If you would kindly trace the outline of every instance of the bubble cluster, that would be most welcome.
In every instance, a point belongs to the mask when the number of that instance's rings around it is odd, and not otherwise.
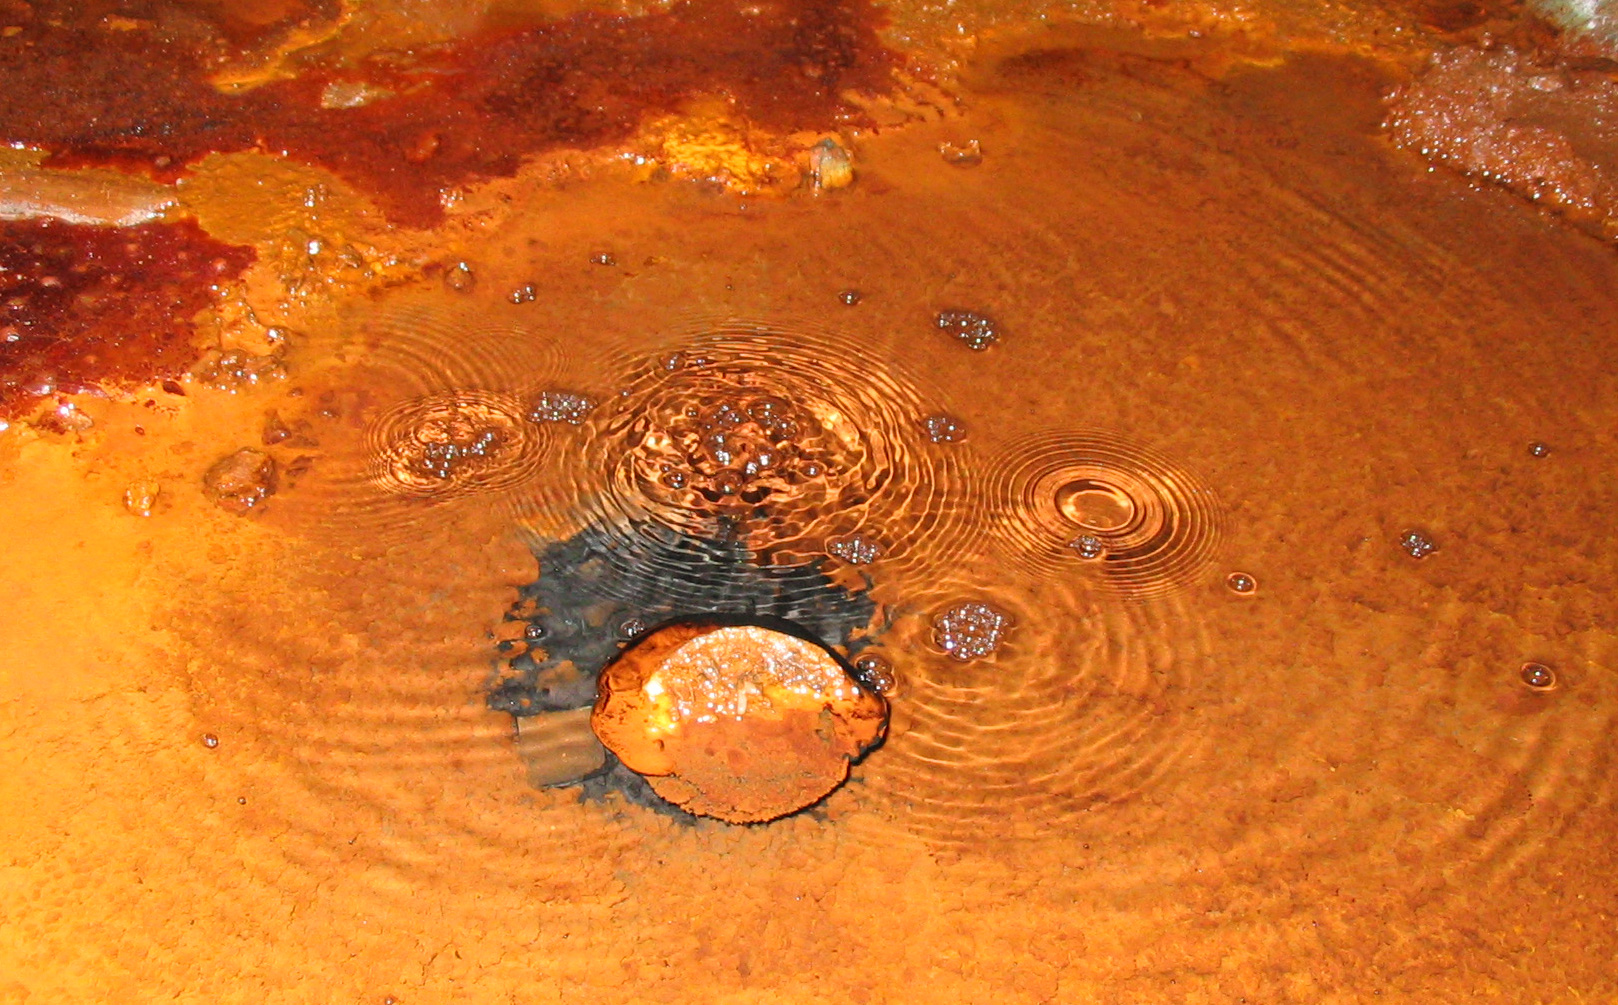
[[[935,320],[936,327],[941,331],[960,340],[967,348],[976,351],[986,350],[1000,340],[999,325],[989,316],[975,311],[960,309],[946,309],[939,312]]]
[[[939,153],[947,163],[962,167],[974,167],[982,163],[982,152],[980,140],[970,139],[959,143],[947,141],[939,143]]]
[[[960,455],[925,449],[925,431],[917,421],[923,397],[903,371],[848,340],[824,332],[800,333],[762,325],[728,324],[698,335],[651,361],[628,362],[626,385],[602,403],[587,426],[584,463],[576,467],[570,497],[585,500],[580,517],[613,525],[650,522],[699,538],[733,539],[773,565],[823,561],[829,540],[846,537],[851,526],[881,530],[881,552],[898,569],[917,563],[944,561],[972,530]],[[592,490],[590,480],[605,474],[605,483]],[[858,557],[870,550],[863,546],[850,553]]]
[[[374,304],[342,319],[328,337],[337,341],[323,351],[355,356],[361,361],[336,384],[322,388],[319,374],[308,387],[294,388],[282,410],[265,419],[263,441],[298,449],[308,470],[276,510],[299,533],[370,544],[407,539],[447,527],[435,508],[473,499],[495,519],[516,515],[518,493],[542,468],[555,432],[551,425],[528,421],[526,404],[553,381],[561,348],[552,329],[501,319],[523,317],[520,307],[485,303],[446,307],[442,294],[430,299],[424,294],[379,311]]]
[[[879,542],[863,534],[856,533],[844,537],[831,539],[827,544],[827,553],[853,565],[869,565],[883,554],[884,549]]]
[[[894,694],[898,688],[898,676],[889,660],[874,653],[867,653],[854,660],[853,666],[861,683],[877,693],[886,696]]]
[[[989,478],[994,527],[1000,545],[1011,560],[1040,575],[1083,574],[1124,595],[1145,596],[1184,586],[1204,571],[1216,550],[1222,524],[1221,511],[1213,494],[1191,473],[1153,452],[1104,431],[1055,431],[1037,434],[1010,444],[990,464]]]
[[[1085,534],[1077,537],[1067,545],[1081,558],[1088,561],[1101,558],[1106,552],[1105,546],[1100,538],[1092,534]]]
[[[956,443],[965,439],[967,431],[964,421],[947,414],[934,414],[926,417],[923,421],[929,440],[935,444]]]
[[[527,416],[531,422],[567,423],[573,425],[581,425],[589,414],[596,406],[596,401],[587,395],[562,390],[547,390],[540,393],[531,404]]]
[[[1438,546],[1427,532],[1416,529],[1406,530],[1400,537],[1399,545],[1411,558],[1420,560],[1425,558],[1438,550]]]
[[[502,488],[522,481],[536,472],[542,453],[539,437],[524,419],[519,403],[514,397],[483,392],[463,391],[405,401],[381,415],[369,430],[376,483],[388,491],[417,496],[428,496]]]
[[[986,603],[974,601],[956,604],[937,614],[933,621],[933,641],[936,646],[955,660],[965,662],[992,656],[1000,646],[1012,622],[1008,614]]]

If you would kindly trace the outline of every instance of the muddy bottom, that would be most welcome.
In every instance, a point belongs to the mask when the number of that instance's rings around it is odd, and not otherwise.
[[[1227,43],[1075,28],[978,46],[952,98],[851,137],[852,185],[771,195],[626,172],[497,181],[435,231],[394,232],[339,183],[253,155],[204,164],[185,196],[208,234],[258,249],[258,323],[289,325],[265,379],[187,382],[186,393],[75,397],[90,427],[0,434],[0,527],[7,528],[0,719],[1,1001],[1104,1002],[1596,1001],[1615,995],[1613,734],[1618,707],[1613,346],[1618,263],[1610,246],[1511,195],[1436,171],[1379,132],[1395,70],[1355,54],[1242,57]],[[524,761],[517,721],[586,705],[589,688],[541,709],[539,672],[581,675],[636,633],[627,623],[714,601],[671,559],[672,541],[754,562],[701,582],[804,584],[840,600],[825,641],[883,668],[888,736],[823,803],[766,825],[697,820]],[[245,509],[204,491],[207,472],[242,449],[274,463]]]

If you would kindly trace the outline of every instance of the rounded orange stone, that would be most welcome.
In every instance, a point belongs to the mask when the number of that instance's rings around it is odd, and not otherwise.
[[[691,813],[739,823],[770,821],[817,802],[845,781],[850,765],[884,737],[888,715],[887,700],[861,686],[830,651],[804,637],[752,624],[688,621],[670,624],[643,637],[602,671],[592,724],[598,738],[630,769],[644,776],[659,795]]]

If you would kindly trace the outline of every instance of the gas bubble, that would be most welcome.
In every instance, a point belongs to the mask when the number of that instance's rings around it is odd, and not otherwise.
[[[1555,689],[1558,683],[1555,672],[1545,664],[1537,662],[1525,662],[1520,669],[1520,678],[1525,686],[1536,692],[1545,692]]]
[[[1232,572],[1226,577],[1225,584],[1233,592],[1239,594],[1251,594],[1256,590],[1257,584],[1255,578],[1244,572]]]

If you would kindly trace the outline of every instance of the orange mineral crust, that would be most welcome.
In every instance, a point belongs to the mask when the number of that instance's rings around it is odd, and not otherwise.
[[[211,302],[211,287],[237,276],[255,259],[253,249],[219,243],[190,221],[116,228],[76,225],[47,221],[0,221],[0,419],[16,418],[49,394],[101,390],[115,385],[148,383],[180,376],[198,359],[192,317]]]
[[[750,123],[780,133],[829,129],[861,118],[844,93],[888,91],[893,57],[876,36],[878,18],[868,0],[818,0],[744,5],[715,0],[691,0],[639,18],[583,14],[518,30],[492,29],[402,62],[383,53],[340,71],[320,66],[249,91],[226,94],[214,85],[209,47],[172,27],[169,7],[154,3],[149,17],[108,20],[78,3],[32,3],[30,15],[1,37],[0,139],[46,148],[56,164],[118,163],[170,178],[207,153],[260,149],[324,167],[373,195],[397,223],[428,226],[442,218],[441,192],[458,184],[515,174],[524,155],[562,147],[589,148],[625,139],[650,115],[676,112],[691,99],[723,97]]]
[[[599,738],[627,767],[645,776],[659,795],[692,813],[737,823],[769,821],[814,804],[846,780],[850,764],[884,737],[888,712],[885,699],[860,687],[831,652],[805,638],[755,625],[726,625],[714,622],[679,622],[654,631],[603,670],[592,724]]]

